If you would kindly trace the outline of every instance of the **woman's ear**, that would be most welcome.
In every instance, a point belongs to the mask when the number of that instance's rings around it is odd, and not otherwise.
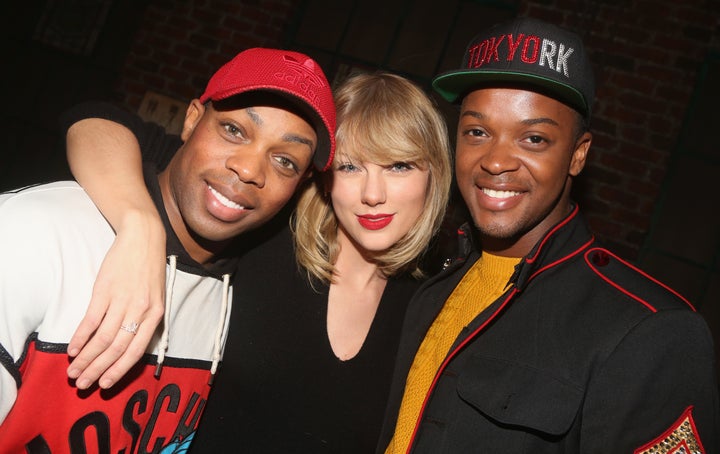
[[[193,99],[188,106],[186,112],[181,135],[183,142],[187,141],[197,125],[204,113],[206,108],[198,99]]]
[[[576,176],[580,174],[585,165],[586,159],[592,140],[592,134],[589,132],[584,132],[576,142],[569,169],[569,174],[572,176]]]

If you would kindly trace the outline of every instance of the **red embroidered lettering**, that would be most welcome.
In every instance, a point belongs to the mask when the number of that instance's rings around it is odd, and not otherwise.
[[[512,61],[514,57],[514,55],[523,38],[524,34],[520,33],[522,34],[519,34],[516,41],[513,41],[513,37],[512,34],[508,35],[508,44],[509,50],[507,58],[507,61]]]
[[[490,44],[488,39],[478,44],[477,53],[477,58],[475,59],[473,67],[479,67],[483,65],[485,61],[485,55],[487,55],[487,50]]]
[[[503,35],[498,38],[493,37],[491,42],[490,40],[483,59],[483,63],[488,63],[492,60],[499,61],[498,50],[499,45],[501,44],[504,39],[506,35]]]
[[[469,58],[467,65],[468,68],[474,68],[478,66],[478,61],[480,57],[481,54],[479,44],[478,46],[477,44],[473,46],[468,50]]]
[[[526,63],[531,64],[536,62],[538,58],[540,43],[539,37],[535,36],[527,36],[523,44],[521,56],[522,61]],[[532,46],[532,52],[529,52],[529,50]]]

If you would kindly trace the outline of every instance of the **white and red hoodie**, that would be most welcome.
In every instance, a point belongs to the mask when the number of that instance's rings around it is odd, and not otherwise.
[[[165,320],[156,333],[143,359],[118,383],[107,391],[94,387],[85,391],[78,390],[66,374],[69,358],[66,352],[68,341],[87,310],[97,272],[116,235],[83,190],[75,182],[58,182],[0,194],[0,374],[0,453],[53,453],[86,452],[91,453],[184,452],[191,441],[210,391],[210,380],[220,360],[226,339],[231,297],[228,271],[209,271],[191,260],[168,227],[168,259]],[[162,208],[157,179],[145,177],[158,206]],[[218,268],[234,270],[234,263],[225,260]],[[159,377],[155,376],[157,363],[163,364]]]

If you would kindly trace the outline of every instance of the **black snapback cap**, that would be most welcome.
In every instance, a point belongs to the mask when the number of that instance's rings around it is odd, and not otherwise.
[[[575,33],[533,18],[521,17],[494,26],[474,37],[466,48],[461,68],[440,74],[432,82],[433,87],[446,101],[455,102],[474,87],[496,82],[501,83],[520,83],[526,86],[536,87],[544,93],[570,106],[588,119],[592,110],[595,90],[593,68],[589,61],[581,38]]]

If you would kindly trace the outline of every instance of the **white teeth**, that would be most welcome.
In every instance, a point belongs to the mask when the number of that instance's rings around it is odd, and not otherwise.
[[[513,191],[501,191],[485,188],[482,189],[482,190],[484,194],[488,195],[489,197],[496,198],[507,198],[515,196],[520,194],[519,192]]]
[[[232,201],[221,194],[211,186],[208,186],[210,190],[216,198],[223,205],[227,207],[239,210],[244,209],[244,207]]]

